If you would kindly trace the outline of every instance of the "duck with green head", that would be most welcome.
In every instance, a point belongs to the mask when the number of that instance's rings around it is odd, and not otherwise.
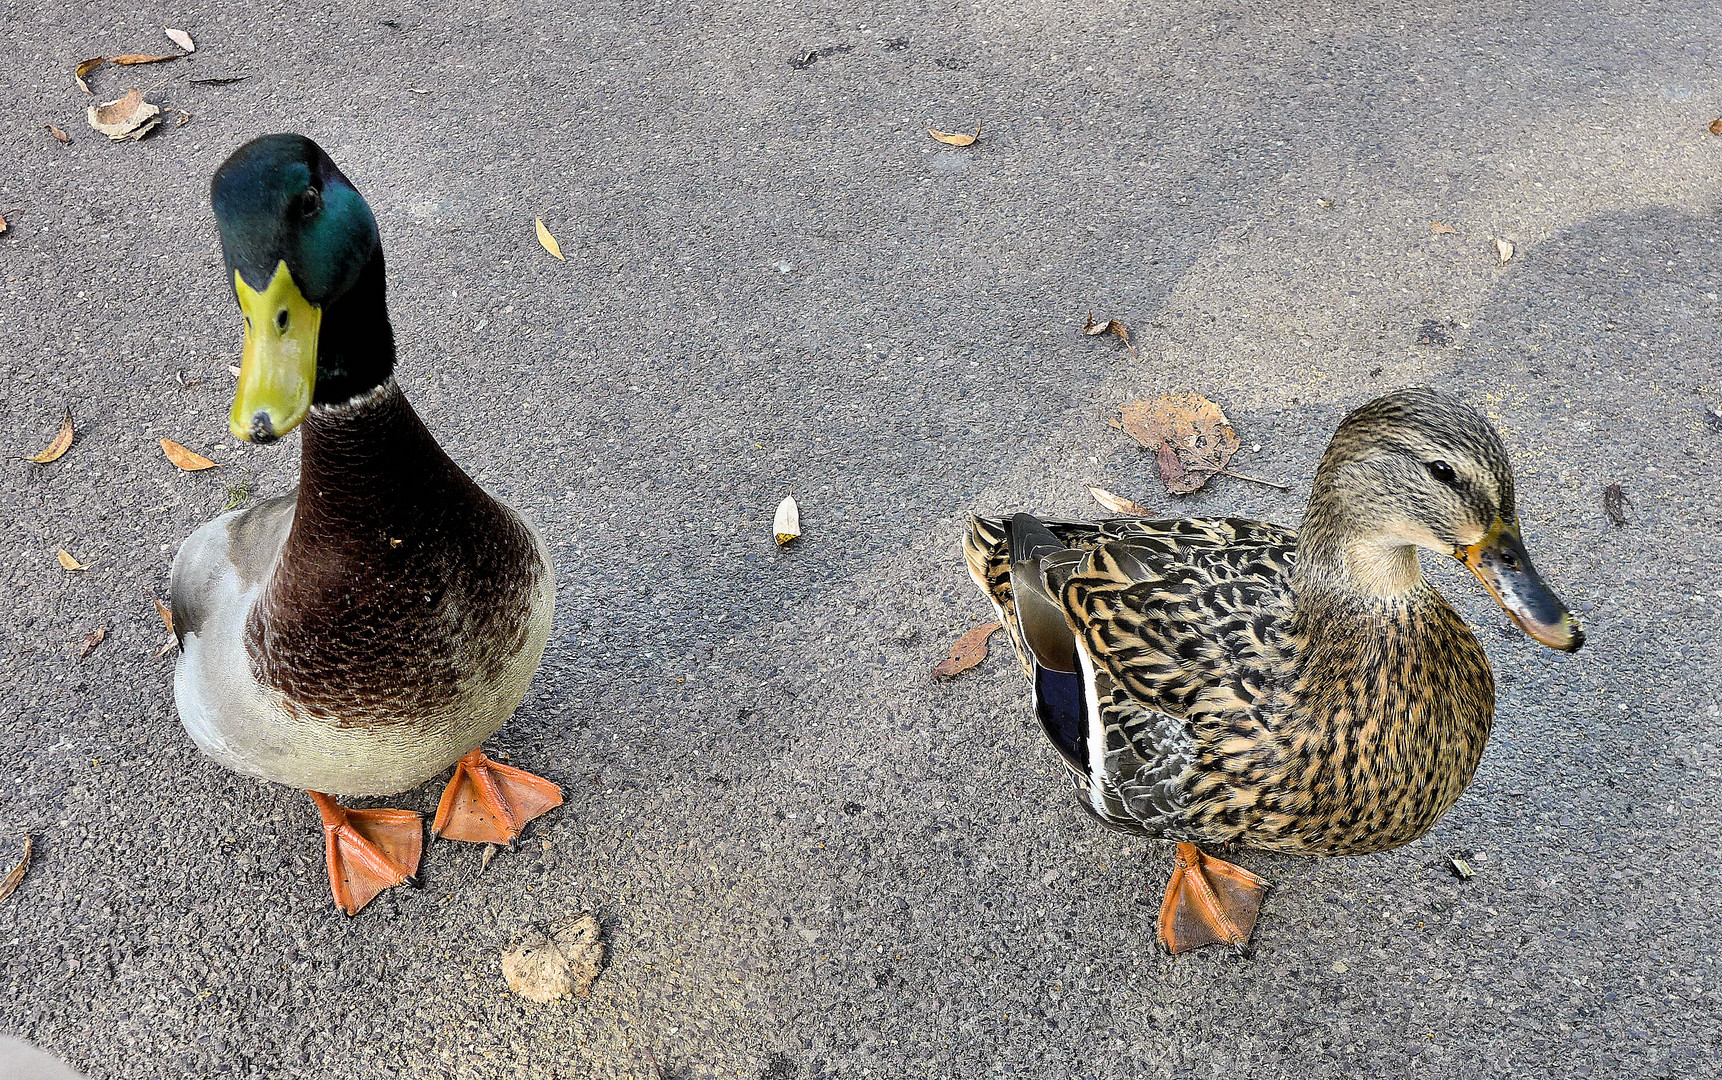
[[[1548,648],[1576,651],[1585,639],[1577,620],[1534,570],[1521,538],[1511,470],[1500,437],[1482,416],[1439,391],[1414,387],[1368,402],[1342,421],[1318,468],[1301,531],[1243,519],[1044,522],[1028,514],[971,520],[964,546],[969,569],[1008,629],[1031,681],[1036,715],[1076,782],[1082,807],[1110,827],[1178,842],[1176,865],[1161,908],[1159,940],[1174,953],[1220,942],[1242,947],[1252,931],[1266,882],[1197,846],[1239,844],[1282,853],[1333,856],[1381,852],[1411,842],[1432,827],[1470,783],[1489,733],[1494,709],[1494,677],[1479,641],[1422,572],[1419,550],[1456,559],[1473,572],[1517,626]]]
[[[423,842],[419,815],[407,810],[348,808],[334,798],[405,792],[455,764],[431,831],[454,839],[511,844],[525,823],[562,802],[556,784],[485,757],[480,746],[518,707],[541,660],[551,625],[556,586],[547,548],[526,519],[482,490],[444,453],[394,381],[395,345],[385,301],[384,261],[375,220],[363,197],[315,142],[298,135],[273,135],[247,142],[219,168],[210,187],[229,280],[244,317],[244,346],[229,428],[238,439],[266,444],[302,427],[301,481],[297,492],[224,514],[191,534],[174,560],[171,589],[175,630],[180,646],[174,691],[181,720],[197,746],[227,768],[309,791],[322,816],[331,886],[338,906],[351,915],[385,887],[414,883]]]

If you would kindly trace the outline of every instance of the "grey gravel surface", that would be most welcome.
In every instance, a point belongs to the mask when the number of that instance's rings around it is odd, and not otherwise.
[[[1718,942],[1722,420],[1722,321],[1716,18],[1704,5],[1506,4],[841,4],[197,4],[162,8],[18,0],[0,48],[0,373],[0,650],[0,863],[33,834],[35,865],[0,911],[0,1029],[56,1051],[93,1077],[447,1077],[1690,1077],[1722,1072]],[[1251,958],[1156,955],[1152,931],[1167,849],[1099,831],[1075,808],[1005,650],[950,684],[925,677],[953,638],[989,616],[956,551],[965,511],[1094,515],[1083,483],[1098,483],[1167,512],[1296,520],[1326,435],[1349,406],[1414,381],[1446,386],[1494,418],[1514,455],[1529,546],[1548,580],[1586,615],[1590,644],[1561,657],[1514,633],[1469,578],[1432,571],[1484,638],[1500,680],[1498,725],[1474,786],[1428,838],[1390,855],[1335,861],[1243,857],[1274,883]],[[297,443],[252,450],[224,434],[241,321],[222,279],[206,178],[243,139],[286,128],[316,137],[369,197],[383,228],[405,389],[454,458],[544,527],[560,569],[557,628],[533,692],[492,749],[565,785],[569,800],[481,873],[476,847],[434,844],[421,893],[395,889],[352,920],[330,902],[315,811],[302,794],[228,774],[198,754],[178,727],[154,608],[177,542],[244,488],[266,496],[294,483]],[[1238,467],[1295,484],[1291,495],[1226,479],[1181,502],[1157,494],[1153,463],[1104,421],[1120,402],[1177,388],[1222,404],[1245,440]],[[508,994],[498,959],[515,932],[589,909],[601,920],[611,958],[588,999],[539,1006]],[[163,22],[193,33],[193,59],[92,76],[101,100],[149,84],[170,121],[143,143],[111,143],[88,130],[71,68],[86,55],[168,51]],[[771,509],[793,489],[807,535],[781,551],[769,539]],[[1141,356],[1078,332],[1088,310],[1132,326]],[[71,405],[80,438],[56,465],[27,464]],[[162,436],[209,454],[223,468],[182,475],[161,458]],[[925,135],[981,122],[982,140],[959,151]],[[1631,524],[1610,527],[1600,496],[1621,482]],[[560,237],[566,264],[537,246],[534,216]],[[436,784],[387,802],[433,810]],[[1449,852],[1472,851],[1468,882],[1442,867]],[[91,568],[62,572],[61,545]]]

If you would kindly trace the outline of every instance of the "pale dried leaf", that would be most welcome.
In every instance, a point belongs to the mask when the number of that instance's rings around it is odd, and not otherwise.
[[[1503,266],[1513,258],[1515,251],[1515,246],[1510,240],[1496,238],[1495,243],[1500,262]]]
[[[1001,628],[1001,623],[995,621],[974,628],[964,634],[952,644],[949,657],[932,668],[932,676],[939,679],[948,679],[974,667],[986,658],[990,636]]]
[[[800,536],[801,530],[798,505],[791,494],[781,502],[774,515],[773,531],[777,545],[781,546]]]
[[[164,453],[173,464],[184,471],[198,471],[214,467],[218,467],[218,463],[204,457],[171,440],[163,438],[159,440]]]
[[[174,125],[177,127],[182,127],[192,119],[192,114],[183,110],[179,110],[179,118]]]
[[[45,130],[54,138],[63,144],[68,144],[70,140],[68,134],[62,129],[53,125],[43,125]]]
[[[1120,409],[1119,426],[1142,445],[1155,450],[1163,481],[1172,494],[1188,494],[1201,488],[1213,474],[1223,471],[1239,447],[1239,438],[1222,411],[1214,402],[1194,393],[1165,395],[1155,400],[1131,402]]]
[[[56,550],[56,555],[63,568],[68,571],[81,571],[89,569],[87,565],[79,562],[64,547]]]
[[[192,38],[186,31],[174,28],[164,27],[165,34],[180,48],[187,54],[195,52],[196,47]]]
[[[106,62],[106,57],[93,57],[80,62],[75,69],[75,79],[82,90],[87,94],[93,94],[85,80],[85,76]]]
[[[144,100],[142,90],[133,88],[119,99],[87,108],[87,118],[92,128],[116,140],[128,137],[141,126],[159,114],[159,107]]]
[[[546,227],[540,218],[535,218],[535,223],[538,240],[547,251],[559,260],[565,261],[559,243]]]
[[[946,144],[959,147],[972,145],[978,138],[981,132],[981,124],[977,122],[977,128],[973,135],[962,133],[950,133],[940,131],[927,127],[929,134],[937,140]]]
[[[152,55],[148,54],[125,54],[109,58],[110,62],[116,65],[129,66],[157,63],[177,59],[181,54]]]
[[[174,635],[169,634],[162,645],[153,656],[152,659],[160,658],[176,648],[178,641]]]
[[[44,450],[27,460],[39,464],[46,464],[57,460],[66,453],[74,440],[74,425],[73,414],[68,406],[64,413],[60,430]]]
[[[159,617],[165,628],[171,636],[175,633],[172,613],[170,608],[162,603],[159,599],[151,596]]]
[[[594,915],[586,913],[578,917],[544,927],[530,926],[517,935],[502,955],[501,965],[505,981],[512,992],[533,1001],[545,1003],[576,994],[586,998],[604,963],[605,949],[601,939],[601,928]]]
[[[137,128],[123,135],[109,137],[116,141],[129,140],[140,140],[158,127],[161,122],[161,116],[156,116],[150,118]]]
[[[1105,489],[1089,485],[1088,489],[1097,502],[1107,509],[1115,513],[1140,517],[1151,516],[1151,511],[1130,500]]]
[[[23,879],[28,869],[33,851],[33,841],[30,835],[26,833],[22,852],[18,863],[0,881],[0,901],[4,900],[15,891]]]
[[[87,658],[101,643],[105,639],[106,627],[101,627],[90,632],[86,637],[79,655],[79,659]]]
[[[1458,230],[1452,226],[1439,221],[1430,222],[1430,230],[1432,235],[1457,234]]]

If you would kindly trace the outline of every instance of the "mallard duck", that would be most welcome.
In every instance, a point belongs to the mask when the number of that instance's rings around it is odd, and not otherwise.
[[[1161,908],[1157,936],[1174,954],[1217,942],[1243,947],[1252,931],[1266,882],[1199,847],[1234,843],[1273,852],[1326,856],[1374,854],[1421,837],[1453,804],[1471,780],[1489,734],[1494,706],[1493,674],[1479,641],[1421,571],[1419,548],[1463,562],[1522,630],[1547,647],[1572,652],[1585,641],[1578,620],[1538,576],[1523,545],[1510,467],[1499,436],[1481,415],[1438,391],[1413,387],[1359,407],[1341,422],[1318,467],[1301,531],[1244,519],[1043,521],[1029,514],[971,520],[963,545],[969,570],[1005,624],[1032,685],[1035,714],[1075,780],[1081,805],[1109,827],[1178,842],[1174,871]]]
[[[273,135],[244,144],[216,172],[210,188],[229,280],[244,317],[244,346],[229,428],[238,439],[268,444],[303,424],[301,482],[296,492],[222,515],[193,532],[178,552],[172,571],[172,610],[179,647],[174,696],[183,726],[203,752],[231,770],[307,790],[323,818],[330,883],[337,904],[351,916],[385,887],[414,883],[423,843],[420,816],[410,810],[346,808],[335,797],[401,793],[456,765],[433,822],[432,836],[511,845],[525,823],[561,803],[560,789],[548,780],[490,760],[480,747],[517,708],[540,663],[551,626],[556,586],[547,547],[528,521],[477,486],[440,448],[394,381],[395,347],[385,302],[384,261],[375,220],[363,197],[315,142],[297,135]]]

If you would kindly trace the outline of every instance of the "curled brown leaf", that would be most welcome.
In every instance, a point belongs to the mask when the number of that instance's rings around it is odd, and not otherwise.
[[[87,658],[103,641],[107,632],[105,627],[100,627],[90,632],[86,637],[79,655],[79,659]]]
[[[57,460],[66,453],[74,440],[74,425],[73,414],[68,406],[64,413],[60,429],[52,441],[39,453],[27,460],[39,464],[47,464]]]
[[[159,107],[144,100],[143,91],[133,88],[119,99],[86,109],[88,121],[92,128],[114,140],[140,138],[159,123]]]
[[[981,132],[981,123],[977,123],[977,127],[974,134],[942,132],[928,127],[928,133],[937,140],[946,144],[959,147],[972,145],[978,138]]]
[[[1140,357],[1131,340],[1128,328],[1118,320],[1112,319],[1103,324],[1095,322],[1093,312],[1089,312],[1082,332],[1087,336],[1096,336],[1109,333],[1118,337],[1133,357]]]
[[[25,834],[23,849],[18,863],[0,881],[0,901],[4,900],[15,891],[23,879],[28,869],[33,851],[33,841],[31,835]]]
[[[1458,230],[1452,226],[1439,221],[1434,221],[1430,223],[1430,230],[1432,235],[1457,234]]]
[[[1001,628],[1002,624],[996,621],[971,629],[952,644],[949,657],[932,668],[932,675],[938,679],[949,679],[979,664],[987,656],[988,642],[991,635]]]
[[[43,125],[44,129],[54,138],[63,144],[68,144],[70,140],[68,134],[62,129],[54,125]]]
[[[1613,526],[1622,527],[1629,524],[1624,512],[1624,507],[1633,505],[1632,501],[1625,494],[1620,483],[1610,483],[1605,487],[1603,495],[1603,504],[1605,511]]]
[[[85,80],[85,76],[106,62],[106,57],[94,57],[82,61],[76,66],[74,75],[79,87],[87,94],[93,94]]]
[[[1221,473],[1287,491],[1287,486],[1235,472],[1227,466],[1241,443],[1219,405],[1195,393],[1168,394],[1152,401],[1137,401],[1126,404],[1112,423],[1155,452],[1162,480],[1171,494],[1188,494],[1200,489],[1213,475]]]
[[[116,65],[127,66],[150,64],[178,59],[181,54],[152,55],[148,54],[124,54],[110,58],[110,62]]]
[[[1713,135],[1722,136],[1722,118],[1717,118],[1712,120],[1708,126],[1709,132]]]

